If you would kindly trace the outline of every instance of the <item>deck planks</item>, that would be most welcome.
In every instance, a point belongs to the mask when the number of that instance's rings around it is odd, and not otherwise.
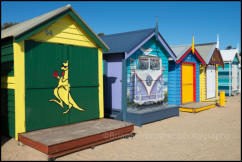
[[[110,119],[103,118],[101,119],[93,120],[66,125],[28,132],[19,134],[19,140],[23,143],[36,149],[49,155],[49,157],[55,157],[64,155],[71,152],[90,147],[103,143],[127,136],[131,134],[135,126],[131,123]]]

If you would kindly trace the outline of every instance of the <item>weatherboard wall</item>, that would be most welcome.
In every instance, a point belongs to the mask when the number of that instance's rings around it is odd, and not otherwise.
[[[189,52],[185,58],[179,63],[177,64],[173,61],[169,61],[168,81],[168,104],[171,105],[181,105],[181,95],[182,97],[181,90],[181,70],[182,62],[188,62],[195,63],[196,65],[196,79],[195,77],[196,83],[196,102],[199,102],[200,100],[200,80],[199,75],[200,71],[199,67],[201,63],[196,56],[195,58],[193,53],[192,55],[192,52]]]

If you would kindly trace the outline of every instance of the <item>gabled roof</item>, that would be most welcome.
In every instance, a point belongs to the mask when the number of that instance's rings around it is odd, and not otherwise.
[[[149,28],[151,29],[147,29],[134,31],[120,33],[105,35],[99,37],[110,47],[110,50],[107,52],[105,53],[123,53],[127,52],[128,53],[130,51],[152,33],[154,32],[155,28]]]
[[[186,44],[188,45],[183,45],[171,46],[171,48],[175,54],[177,58],[178,61],[183,55],[184,55],[186,51],[188,51],[191,46],[191,44]]]
[[[230,49],[228,50],[222,50],[220,51],[222,56],[223,60],[227,62],[232,62],[234,59],[235,55],[236,55],[240,63],[240,61],[238,53],[238,49]]]
[[[1,39],[3,39],[9,37],[14,37],[16,40],[16,38],[26,34],[37,28],[38,28],[43,25],[57,17],[69,11],[70,11],[75,15],[71,15],[71,16],[77,18],[74,20],[78,20],[78,22],[77,23],[84,28],[86,28],[84,30],[88,33],[99,46],[105,50],[108,50],[109,48],[95,33],[86,23],[72,8],[69,4],[65,6],[52,11],[42,15],[23,22],[12,26],[3,30],[1,30]]]
[[[202,57],[206,64],[208,64],[212,55],[214,50],[215,50],[216,46],[216,43],[207,43],[205,44],[195,44],[194,47],[197,51],[201,57]],[[176,55],[177,56],[177,60],[179,60],[188,49],[189,51],[189,48],[193,45],[191,44],[185,44],[187,45],[183,45],[171,46],[171,48]]]
[[[171,48],[175,54],[177,58],[176,59],[176,63],[179,63],[191,50],[191,48],[192,44],[185,44],[187,45],[183,45],[171,46]],[[197,45],[194,45],[195,50],[195,54],[200,61],[203,63],[201,64],[206,64],[204,60],[204,58],[202,58],[200,54],[197,50]]]
[[[110,48],[110,50],[104,54],[119,53],[125,53],[128,55],[129,55],[135,51],[136,51],[137,47],[138,47],[143,44],[155,35],[155,29],[157,28],[151,28],[147,29],[132,31],[120,33],[113,34],[100,36],[107,44]],[[174,59],[175,59],[175,55],[160,33],[158,33],[158,39],[163,46],[164,46],[167,51],[172,57]]]
[[[198,44],[194,46],[198,52],[205,62],[207,64],[208,64],[214,52],[214,51],[216,48],[217,43],[216,42],[214,43]]]

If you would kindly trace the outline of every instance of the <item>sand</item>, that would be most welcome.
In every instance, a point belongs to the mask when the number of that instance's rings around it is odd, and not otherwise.
[[[87,149],[57,158],[56,161],[67,160],[241,160],[241,102],[240,95],[226,98],[227,102],[225,108],[217,107],[197,113],[180,112],[180,117],[174,117],[148,124],[141,127],[135,127],[134,131],[137,135],[133,138],[117,140],[112,142],[100,145],[92,149]],[[1,145],[1,160],[47,160],[47,155],[25,145],[21,146],[13,138]]]

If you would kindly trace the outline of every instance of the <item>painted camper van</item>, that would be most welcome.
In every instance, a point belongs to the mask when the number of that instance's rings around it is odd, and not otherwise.
[[[149,104],[156,103],[163,100],[164,98],[163,94],[162,73],[162,61],[159,56],[148,54],[146,55],[141,55],[138,57],[138,61],[135,70],[132,81],[134,86],[134,94],[133,99],[134,103],[141,105],[145,104]]]

